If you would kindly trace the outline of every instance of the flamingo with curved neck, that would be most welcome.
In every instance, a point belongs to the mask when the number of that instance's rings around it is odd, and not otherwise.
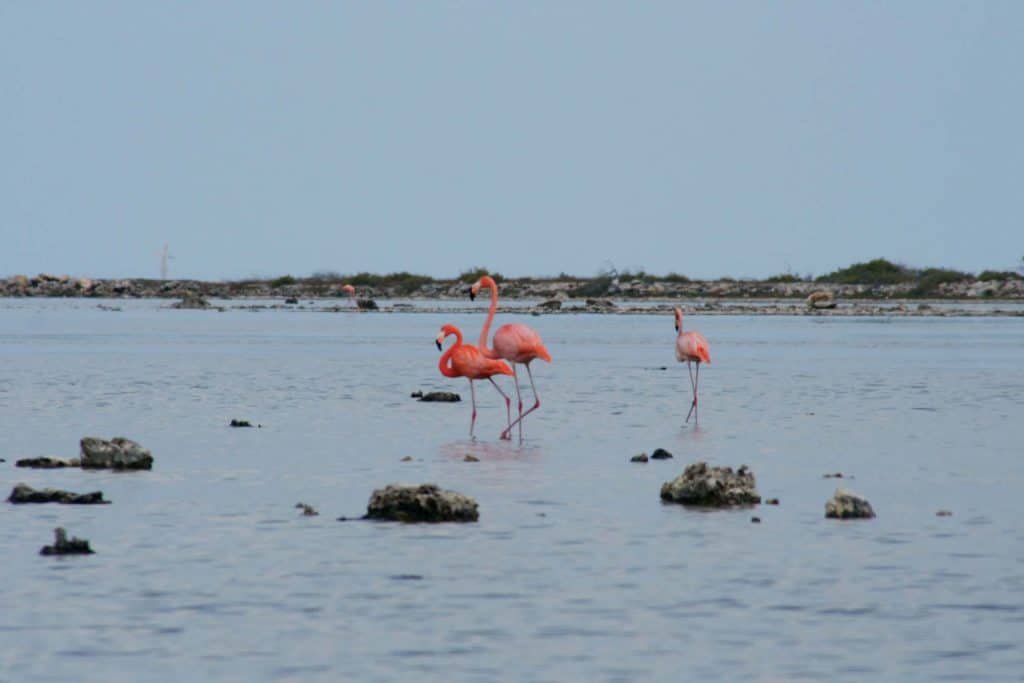
[[[455,335],[455,343],[442,354],[438,366],[441,373],[447,377],[466,377],[469,381],[471,391],[472,405],[470,435],[472,439],[477,413],[473,380],[488,379],[506,402],[507,421],[511,427],[510,399],[493,380],[493,376],[497,374],[513,375],[512,369],[503,361],[488,358],[475,346],[463,344],[462,334],[458,327],[446,323],[435,340],[439,351],[447,336]]]
[[[696,425],[697,419],[699,368],[702,361],[710,364],[709,344],[701,333],[694,331],[683,331],[683,311],[679,306],[674,309],[675,321],[675,328],[677,332],[675,351],[677,361],[686,362],[690,376],[693,399],[685,421],[687,424],[692,413]],[[696,362],[696,378],[691,365],[691,362]]]
[[[536,332],[528,326],[518,323],[505,324],[494,333],[492,348],[488,348],[487,341],[491,325],[497,309],[498,291],[496,282],[489,276],[483,276],[471,287],[469,295],[472,301],[481,288],[490,288],[491,300],[488,315],[481,331],[479,348],[486,357],[503,359],[511,362],[518,403],[518,417],[500,436],[504,439],[511,439],[511,428],[517,425],[520,441],[522,437],[522,420],[529,414],[540,407],[541,402],[537,393],[529,363],[538,358],[550,363],[552,358]],[[518,363],[525,364],[534,398],[534,405],[524,412],[516,367]]]

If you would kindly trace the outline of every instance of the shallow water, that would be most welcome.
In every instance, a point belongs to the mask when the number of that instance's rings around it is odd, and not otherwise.
[[[445,321],[477,336],[482,315],[297,314],[287,311],[174,311],[155,301],[128,302],[120,312],[101,311],[91,301],[0,301],[0,481],[4,496],[15,482],[105,493],[112,506],[0,505],[0,548],[4,561],[0,634],[0,680],[398,680],[622,680],[762,679],[1017,680],[1024,664],[1024,530],[1019,523],[1024,470],[1024,320],[1000,318],[886,318],[686,317],[711,340],[713,364],[702,369],[700,428],[683,427],[690,382],[674,359],[671,315],[520,317],[540,332],[556,362],[534,367],[543,407],[527,419],[523,444],[497,441],[505,412],[492,388],[481,384],[477,442],[468,440],[469,404],[421,404],[407,397],[413,389],[469,391],[464,381],[439,377],[434,336]],[[476,497],[482,510],[479,524],[428,526],[335,521],[362,513],[372,489],[395,481],[431,481]],[[762,496],[781,498],[781,505],[708,513],[660,503],[659,486],[697,459],[754,469]],[[133,437],[155,453],[154,471],[128,474],[14,469],[14,459],[45,454],[72,457],[82,435]],[[823,519],[823,508],[838,483],[870,498],[879,518],[855,523]],[[94,557],[48,558],[36,554],[58,524],[93,543]],[[629,456],[660,446],[676,454],[671,461],[630,464]],[[293,506],[299,500],[316,506],[322,515],[303,518]],[[231,418],[250,419],[262,429],[229,429]],[[854,479],[822,479],[837,470]]]

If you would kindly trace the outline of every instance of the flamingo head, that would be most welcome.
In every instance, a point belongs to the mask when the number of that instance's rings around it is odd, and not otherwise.
[[[441,327],[441,331],[437,336],[435,340],[439,352],[442,348],[442,343],[447,336],[456,335],[457,339],[461,339],[461,333],[458,328],[451,324],[446,324]]]
[[[350,284],[346,284],[342,286],[341,290],[350,296],[355,296],[355,288]]]
[[[677,333],[681,330],[682,326],[683,316],[683,312],[680,307],[676,307],[674,311],[675,323],[675,329]]]
[[[495,281],[489,276],[483,276],[470,288],[469,293],[470,299],[474,300],[480,289],[485,288],[495,289],[496,285]]]

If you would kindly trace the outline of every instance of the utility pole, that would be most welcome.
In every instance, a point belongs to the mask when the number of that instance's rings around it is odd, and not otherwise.
[[[166,242],[161,252],[160,277],[161,280],[166,280],[168,277],[168,261],[174,258],[169,252],[169,247]]]

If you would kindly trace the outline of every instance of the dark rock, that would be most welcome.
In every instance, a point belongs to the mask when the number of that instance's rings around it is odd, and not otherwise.
[[[451,392],[429,392],[418,397],[421,402],[457,402],[461,401],[461,397],[459,394]]]
[[[777,498],[770,498],[765,501],[765,504],[770,505],[779,505],[779,499]]]
[[[55,529],[55,543],[51,546],[45,546],[40,549],[40,555],[59,555],[82,554],[94,554],[87,540],[75,538],[67,539],[65,529],[59,527]]]
[[[63,459],[50,456],[41,456],[41,457],[21,459],[15,462],[17,467],[43,469],[47,469],[71,467],[80,467],[81,463],[79,459]]]
[[[410,394],[411,399],[412,398],[422,398],[423,396],[423,392],[421,391],[415,391]]]
[[[414,459],[410,456],[406,456],[400,459],[403,462],[408,462],[413,460]]]
[[[631,457],[630,462],[639,463],[647,463],[649,459],[645,453],[641,453]]]
[[[664,449],[660,448],[656,448],[651,455],[651,459],[656,460],[661,460],[672,459],[673,455]]]
[[[844,478],[844,475],[840,472],[836,472],[838,473],[828,473],[824,475],[822,477],[827,479],[830,478]]]
[[[759,517],[755,516],[751,518],[751,522],[754,523],[761,523],[761,519]]]
[[[943,517],[948,517],[953,515],[952,511],[944,509],[943,509],[936,512],[936,516]]]
[[[378,306],[374,300],[370,299],[357,299],[356,303],[359,310],[378,310]]]
[[[253,427],[250,421],[242,420],[232,419],[229,424],[230,427],[241,428],[249,428]]]
[[[542,310],[553,311],[560,310],[562,306],[562,301],[555,299],[544,301],[537,304],[537,308]]]
[[[109,441],[93,437],[86,437],[80,440],[81,452],[81,466],[86,469],[112,469],[123,470],[152,469],[153,457],[150,451],[141,447],[138,443],[122,437],[117,437]]]
[[[304,516],[316,516],[320,514],[313,506],[300,502],[295,505],[295,507],[301,509]]]
[[[285,299],[284,303],[292,305],[300,303],[296,297],[289,297]]]
[[[688,465],[681,475],[672,481],[664,483],[661,490],[661,499],[688,505],[723,507],[761,503],[761,498],[757,492],[754,475],[744,465],[734,472],[730,467],[709,467],[704,461]]]
[[[818,309],[831,309],[836,307],[836,303],[831,292],[820,290],[811,293],[806,299],[806,303],[809,308]]]
[[[466,454],[463,459],[464,462],[479,462],[480,460],[479,458],[471,454]]]
[[[825,518],[832,518],[843,519],[874,518],[875,514],[870,504],[867,500],[848,490],[842,489],[837,489],[832,499],[826,502],[825,509]]]
[[[85,494],[81,494],[50,488],[37,490],[23,483],[18,483],[13,489],[7,501],[14,504],[37,503],[86,504],[109,504],[110,501],[104,501],[102,491],[97,491]]]
[[[588,307],[599,309],[610,310],[617,308],[615,303],[608,299],[599,299],[589,298],[585,300]]]
[[[200,295],[190,292],[186,292],[180,301],[171,305],[172,308],[179,309],[207,309],[211,308],[210,303]]]
[[[435,484],[423,484],[419,485],[391,485],[373,492],[370,499],[365,519],[377,519],[408,522],[470,522],[478,520],[478,503],[473,499],[458,493],[441,489]]]

